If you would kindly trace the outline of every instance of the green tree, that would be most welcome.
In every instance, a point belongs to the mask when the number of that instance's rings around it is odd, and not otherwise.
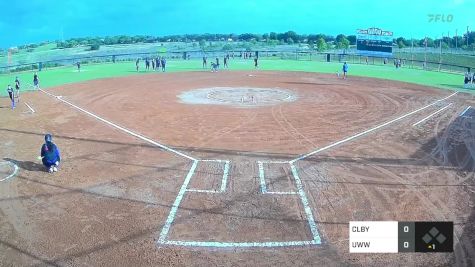
[[[90,50],[99,50],[100,48],[100,44],[99,43],[95,43],[90,46]]]
[[[222,50],[227,51],[234,49],[232,48],[234,47],[230,44],[225,44],[222,48]]]
[[[354,35],[349,35],[347,38],[350,43],[350,45],[356,45],[357,37]]]
[[[269,35],[269,38],[272,40],[277,40],[277,33],[273,32],[272,31]]]
[[[345,35],[341,34],[340,34],[336,37],[335,41],[337,50],[338,49],[345,49],[349,48],[350,42],[346,37]]]
[[[327,44],[324,39],[325,38],[320,37],[317,41],[317,51],[322,52],[326,50],[327,48]]]

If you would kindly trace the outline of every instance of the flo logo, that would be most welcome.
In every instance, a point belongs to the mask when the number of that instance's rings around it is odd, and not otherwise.
[[[431,22],[438,23],[436,22],[446,23],[450,23],[453,21],[454,17],[452,14],[444,15],[446,14],[428,14],[428,22],[433,23]]]

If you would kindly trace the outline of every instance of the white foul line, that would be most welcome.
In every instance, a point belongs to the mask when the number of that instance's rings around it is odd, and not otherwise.
[[[354,139],[362,136],[379,129],[396,122],[401,120],[409,116],[419,112],[432,106],[453,96],[457,94],[459,92],[456,92],[442,99],[436,101],[430,104],[406,114],[394,119],[377,126],[354,135],[324,147],[301,156],[289,162],[292,164],[295,163],[295,162],[306,158],[323,151],[339,145],[345,143]]]
[[[451,103],[446,106],[433,113],[428,116],[417,122],[412,125],[413,127],[418,125],[423,122],[424,122],[434,116],[443,111],[452,105],[454,103]]]
[[[150,143],[163,149],[181,156],[191,160],[196,160],[196,159],[192,157],[182,153],[178,151],[161,144],[141,135],[134,132],[118,125],[100,117],[86,110],[67,101],[63,99],[59,96],[56,96],[50,93],[43,90],[44,89],[38,89],[41,91],[46,94],[56,98],[57,99],[93,117],[109,125],[129,134],[149,143]]]
[[[35,113],[35,111],[29,104],[25,102],[25,105],[30,109],[32,113]]]

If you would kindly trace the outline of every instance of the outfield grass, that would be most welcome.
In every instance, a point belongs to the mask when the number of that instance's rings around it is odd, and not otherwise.
[[[392,66],[382,66],[351,64],[349,70],[349,76],[359,76],[379,78],[406,82],[435,87],[443,89],[448,89],[471,92],[462,88],[463,76],[458,74],[445,73],[403,68],[401,69],[396,69]],[[135,62],[119,62],[121,63],[92,64],[82,65],[82,70],[79,74],[74,66],[48,69],[38,73],[41,87],[45,88],[96,79],[153,73],[144,71],[143,62],[141,62],[141,71],[135,72]],[[307,61],[269,59],[267,60],[260,60],[260,70],[301,71],[309,72],[332,73],[334,74],[341,69],[341,63],[334,63]],[[15,75],[19,77],[22,83],[23,90],[31,89],[33,71],[0,75],[0,95],[5,96],[8,83],[14,86]],[[187,61],[179,60],[173,61],[171,60],[167,62],[167,72],[202,71],[201,64],[201,60],[193,60]],[[247,70],[254,71],[253,60],[230,60],[230,70]]]

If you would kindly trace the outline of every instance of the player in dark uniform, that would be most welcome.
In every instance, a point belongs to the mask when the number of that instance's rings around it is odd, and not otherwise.
[[[203,64],[203,69],[206,68],[207,68],[207,60],[206,56],[203,56],[203,61],[202,66]]]
[[[469,80],[470,82],[469,78],[469,74],[470,75],[468,71],[466,73],[465,71],[464,78],[464,88],[468,88],[469,86]]]
[[[161,60],[159,55],[155,60],[156,62],[156,70],[159,71],[160,71],[161,65]]]
[[[14,93],[13,89],[10,84],[9,86],[8,84],[7,91],[11,100],[11,104],[12,102],[11,106],[12,110],[15,108],[15,104]]]
[[[145,58],[145,66],[146,70],[149,70],[150,66],[150,63],[148,58]]]
[[[224,64],[223,63],[223,68],[228,68],[228,60],[226,56],[225,56],[223,60]]]
[[[34,87],[35,89],[39,89],[40,88],[39,83],[39,78],[36,72],[34,74],[33,81]]]
[[[216,63],[218,70],[220,65],[219,63],[219,59],[220,58],[216,57]]]
[[[76,63],[78,72],[80,72],[81,65],[79,61]]]
[[[258,57],[255,57],[254,60],[254,64],[256,70],[258,67]]]
[[[218,65],[214,62],[211,62],[211,72],[217,72],[218,71],[217,66]]]
[[[137,58],[136,63],[136,70],[138,73],[139,69],[139,66],[140,58]]]
[[[58,168],[61,160],[60,155],[60,153],[58,148],[52,141],[52,137],[50,134],[46,134],[45,137],[45,143],[42,145],[41,150],[41,156],[42,162],[43,164],[50,173],[56,172],[58,171],[57,166]]]
[[[344,62],[342,69],[343,73],[343,79],[346,79],[347,78],[347,74],[349,67],[347,63],[348,62]]]
[[[155,70],[155,61],[152,57],[151,61],[152,65],[152,69]]]
[[[162,57],[161,59],[161,63],[162,71],[165,72],[166,68],[166,61],[165,57]]]
[[[15,82],[15,90],[16,88],[15,97],[17,98],[17,102],[21,101],[20,100],[20,81],[18,77],[16,77]]]

